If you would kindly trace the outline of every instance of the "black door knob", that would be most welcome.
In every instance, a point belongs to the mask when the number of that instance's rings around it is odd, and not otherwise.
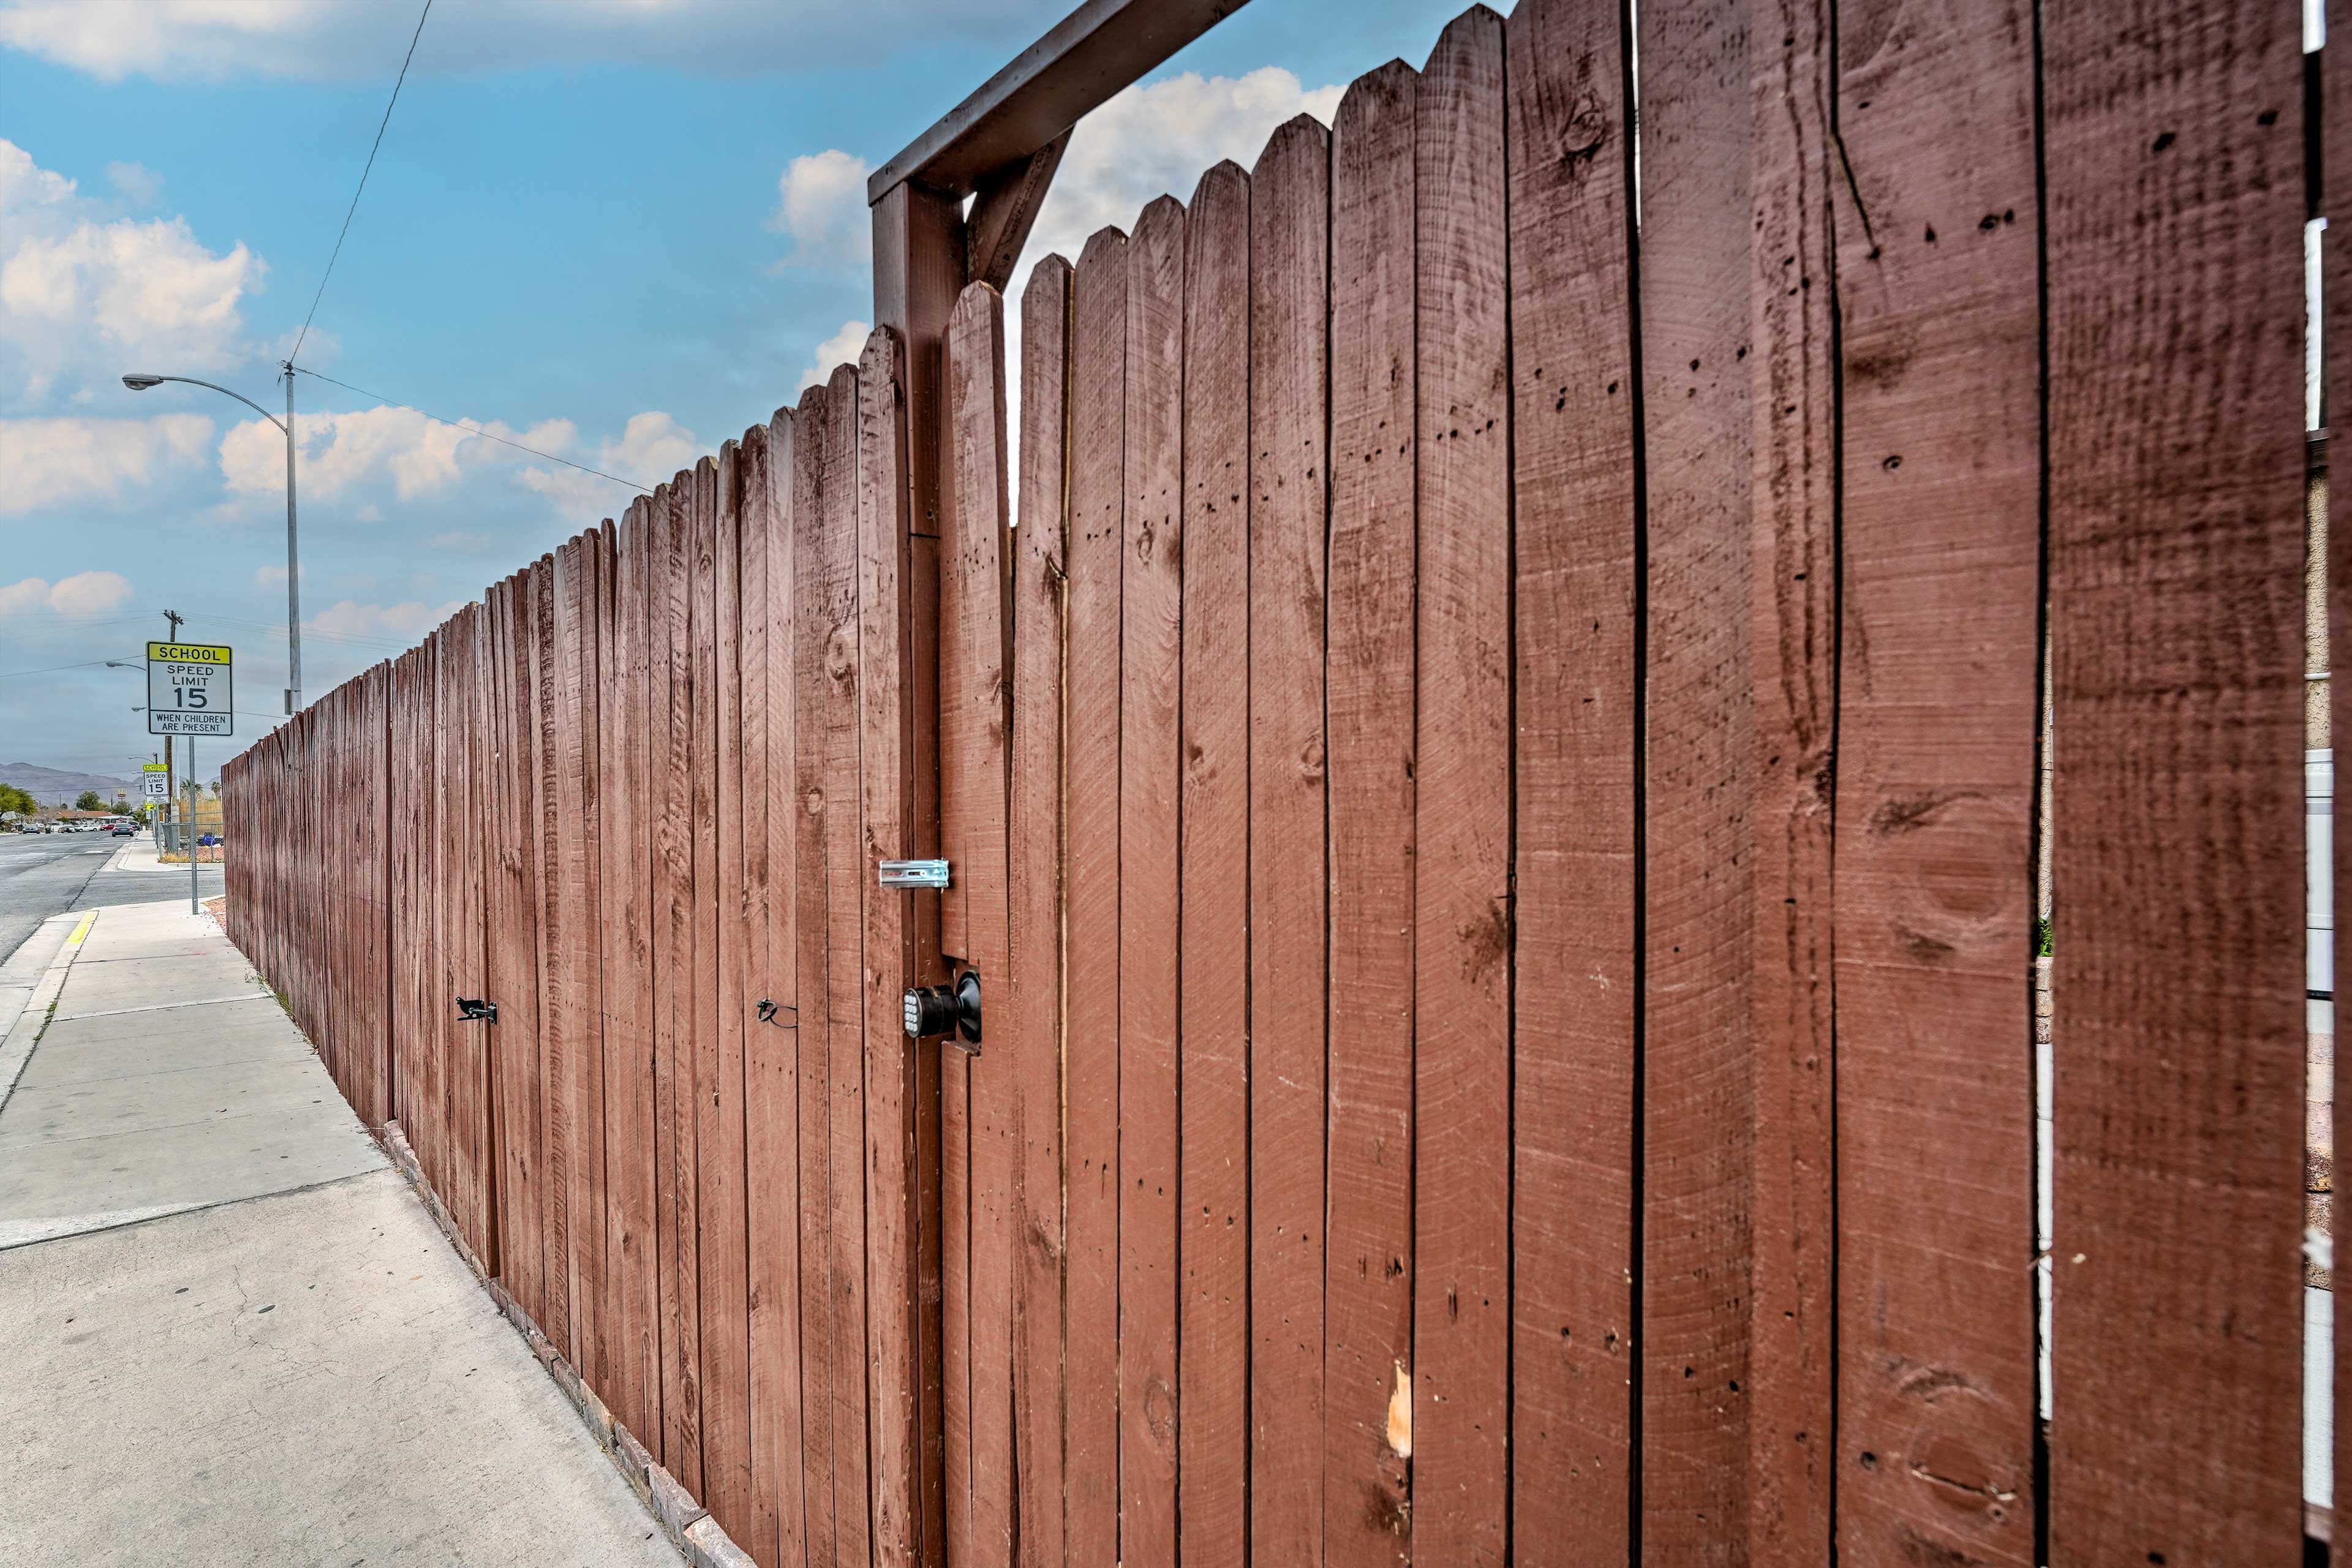
[[[913,1039],[941,1037],[974,1056],[979,1055],[982,1034],[982,982],[976,971],[966,968],[952,985],[908,988],[902,996],[905,1032]]]
[[[943,985],[933,987],[911,987],[903,994],[904,1030],[912,1038],[919,1039],[951,1034],[956,1028],[956,999],[952,987]]]

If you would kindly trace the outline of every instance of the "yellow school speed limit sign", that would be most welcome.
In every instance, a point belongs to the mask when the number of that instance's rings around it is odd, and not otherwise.
[[[151,641],[147,645],[149,732],[152,734],[226,736],[233,732],[233,651],[229,646]]]

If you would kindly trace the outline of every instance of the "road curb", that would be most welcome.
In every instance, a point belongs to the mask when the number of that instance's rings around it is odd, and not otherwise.
[[[25,1006],[0,1041],[0,1110],[5,1110],[48,1021],[48,1015],[62,991],[66,977],[101,911],[93,910],[83,912],[37,984]]]
[[[758,1568],[754,1560],[733,1542],[719,1523],[614,1415],[499,1281],[489,1277],[427,1180],[396,1120],[375,1131],[379,1141],[450,1245],[485,1287],[491,1299],[575,1410],[592,1436],[670,1542],[694,1568]]]

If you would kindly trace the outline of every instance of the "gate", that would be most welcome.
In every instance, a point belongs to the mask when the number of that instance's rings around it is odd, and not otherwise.
[[[1084,6],[874,179],[877,321],[863,361],[232,761],[231,924],[371,1121],[394,1121],[463,1244],[622,1428],[762,1562],[978,1564],[2289,1562],[2302,1543],[2304,496],[2302,224],[2323,198],[2309,121],[2330,82],[2280,9],[1528,1],[1455,18],[1423,67],[1373,70],[1339,104],[1030,275],[1010,367],[1003,287],[1074,119],[1229,9],[1229,0],[1108,0]],[[901,991],[969,978],[981,991],[978,1040],[907,1042]],[[2046,849],[2056,888],[2050,1070],[2034,1063],[2032,863]],[[883,860],[949,861],[939,895],[877,881]],[[2047,677],[2055,807],[2033,806]]]

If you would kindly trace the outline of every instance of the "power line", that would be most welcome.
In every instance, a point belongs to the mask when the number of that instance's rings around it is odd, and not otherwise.
[[[333,642],[404,651],[413,645],[404,641],[327,631],[306,624],[304,636]],[[281,634],[286,629],[285,623],[264,623],[215,613],[207,616],[206,619]]]
[[[321,280],[293,351],[289,356],[289,365],[299,354],[335,265],[382,142],[424,25],[433,0],[426,0],[422,12],[375,139]]]
[[[285,623],[254,621],[250,619],[215,613],[207,614],[206,619],[272,632],[282,632],[287,629]],[[408,644],[393,642],[389,639],[370,638],[361,635],[336,633],[306,626],[305,630],[311,635],[332,640],[372,642],[383,642],[404,648]]]
[[[653,493],[649,487],[522,444],[499,436],[469,421],[446,419],[390,397],[354,386],[305,367],[294,366],[299,373],[374,400],[379,404],[416,413],[429,420],[465,430],[527,453],[632,489],[646,494]]]
[[[33,669],[0,671],[0,680],[26,676],[100,667],[115,663],[131,663],[131,660],[112,660],[100,659]]]

